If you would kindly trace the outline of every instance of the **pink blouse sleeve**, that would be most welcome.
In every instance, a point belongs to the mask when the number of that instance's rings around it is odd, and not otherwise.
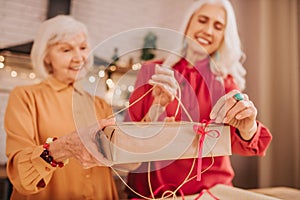
[[[250,141],[246,141],[241,138],[237,129],[231,127],[231,139],[232,149],[233,153],[246,156],[252,156],[256,155],[260,156],[264,156],[269,145],[272,139],[272,136],[270,132],[263,124],[258,121],[257,122],[258,127],[257,131],[254,136]]]
[[[232,153],[237,154],[245,156],[252,156],[256,155],[261,156],[265,155],[267,149],[272,139],[272,136],[270,132],[261,122],[257,121],[258,128],[257,131],[253,137],[250,141],[247,141],[243,140],[239,134],[239,132],[236,128],[232,127],[231,128],[231,139]],[[225,83],[226,93],[234,89],[238,89],[238,88],[233,79],[232,76],[229,76],[225,79]]]

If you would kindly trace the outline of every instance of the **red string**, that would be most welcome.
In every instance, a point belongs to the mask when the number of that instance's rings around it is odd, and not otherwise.
[[[195,130],[196,134],[200,134],[199,144],[198,149],[198,157],[197,174],[197,181],[201,181],[201,177],[202,163],[202,155],[203,145],[205,138],[206,135],[217,138],[220,136],[220,132],[217,130],[210,130],[206,131],[206,129],[211,122],[212,121],[202,120],[201,125],[194,125],[194,132]],[[209,134],[213,132],[216,132],[217,134],[216,136],[211,134]]]
[[[218,200],[219,200],[219,198],[212,194],[209,190],[205,189],[203,189],[195,199],[196,200],[197,200],[202,197],[202,196],[204,193],[208,193],[213,199]]]
[[[209,125],[211,122],[212,121],[202,120],[200,125],[194,125],[193,130],[194,128],[195,133],[200,135],[198,150],[198,156],[197,175],[197,181],[201,181],[202,159],[202,155],[203,145],[205,138],[206,135],[210,137],[218,138],[220,136],[220,132],[217,130],[210,130],[206,131],[206,129]],[[209,190],[205,189],[203,189],[195,199],[196,200],[198,200],[204,193],[208,193],[210,196],[216,200],[219,200],[219,198],[218,198],[212,194]],[[170,184],[163,184],[154,191],[154,196],[155,196],[162,190],[166,187],[171,186],[175,187],[174,185]],[[180,188],[178,191],[180,194],[183,200],[184,200],[184,194],[182,190]],[[214,132],[218,134],[217,135],[213,134],[210,133]],[[133,200],[137,200],[139,199],[133,198]]]

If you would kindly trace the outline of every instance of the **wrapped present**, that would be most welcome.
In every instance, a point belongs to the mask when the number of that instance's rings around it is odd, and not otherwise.
[[[275,197],[269,196],[262,194],[257,193],[247,190],[235,187],[222,184],[217,184],[211,188],[202,190],[199,194],[183,196],[185,200],[230,200],[234,199],[253,200],[279,200],[281,199]],[[175,198],[171,197],[173,198],[168,198],[165,200],[170,200]]]
[[[99,153],[114,164],[120,164],[141,162],[165,160],[172,160],[188,158],[194,158],[214,156],[218,156],[231,155],[230,127],[219,124],[204,124],[193,122],[182,122],[153,122],[149,123],[143,122],[128,122],[118,123],[113,126],[107,126],[102,130],[97,132],[95,140]]]

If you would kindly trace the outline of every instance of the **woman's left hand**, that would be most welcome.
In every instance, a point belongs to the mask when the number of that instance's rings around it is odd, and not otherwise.
[[[167,67],[161,66],[157,64],[155,67],[155,73],[151,78],[148,83],[155,86],[155,87],[152,93],[154,97],[153,105],[154,104],[160,104],[161,106],[165,106],[172,101],[173,101],[176,95],[178,87],[178,85],[174,75],[174,72],[171,68]]]
[[[245,140],[250,140],[253,136],[257,130],[257,125],[256,120],[257,114],[257,110],[252,101],[250,101],[248,95],[240,93],[238,90],[233,90],[221,97],[217,102],[213,108],[210,114],[210,118],[217,123],[225,123],[230,125],[238,129],[242,138]]]

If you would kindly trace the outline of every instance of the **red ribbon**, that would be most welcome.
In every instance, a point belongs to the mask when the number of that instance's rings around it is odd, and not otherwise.
[[[203,143],[205,139],[205,136],[208,135],[208,136],[217,138],[220,136],[220,132],[216,130],[210,130],[206,131],[206,129],[210,123],[210,121],[204,120],[201,123],[201,125],[194,125],[194,132],[195,130],[196,134],[200,134],[199,144],[198,149],[198,158],[197,175],[197,181],[201,181],[201,177],[202,163],[202,157]],[[216,132],[217,134],[216,136],[211,134],[209,134],[213,132]]]
[[[197,200],[202,197],[202,196],[204,193],[208,193],[214,200],[219,200],[219,198],[214,195],[207,189],[203,189],[195,199],[196,200]]]

